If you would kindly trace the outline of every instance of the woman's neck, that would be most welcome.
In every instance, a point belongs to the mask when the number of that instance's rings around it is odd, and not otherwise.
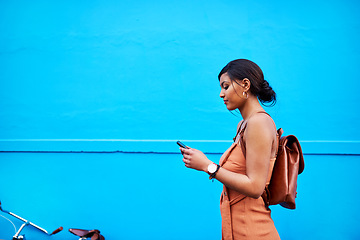
[[[239,107],[240,114],[241,112],[242,117],[245,121],[252,115],[257,112],[261,111],[265,111],[264,110],[260,104],[257,98],[255,97],[249,97],[246,102],[241,109]]]

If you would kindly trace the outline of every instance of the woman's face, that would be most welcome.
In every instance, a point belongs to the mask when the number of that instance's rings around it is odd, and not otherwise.
[[[245,100],[242,96],[243,89],[239,84],[235,83],[232,82],[227,73],[225,73],[221,75],[220,80],[220,86],[221,88],[220,97],[223,98],[225,104],[228,110],[234,110],[239,108],[244,104]]]

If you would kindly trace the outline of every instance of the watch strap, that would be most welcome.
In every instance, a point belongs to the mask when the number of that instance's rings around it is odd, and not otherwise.
[[[214,178],[215,178],[215,177],[217,173],[220,168],[220,165],[219,164],[215,164],[217,165],[217,168],[214,173],[210,174],[209,178],[210,180]]]

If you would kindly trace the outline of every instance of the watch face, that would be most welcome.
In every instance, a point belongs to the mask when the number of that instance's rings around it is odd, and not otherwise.
[[[208,166],[208,172],[210,173],[214,173],[216,171],[217,167],[217,165],[213,163],[209,165]]]

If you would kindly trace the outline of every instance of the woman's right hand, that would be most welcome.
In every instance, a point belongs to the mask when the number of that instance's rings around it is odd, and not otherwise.
[[[209,160],[204,153],[196,149],[192,148],[185,149],[180,147],[180,150],[183,156],[183,163],[184,161],[186,167],[189,168],[195,169],[195,170],[207,172],[207,166],[213,162]]]

